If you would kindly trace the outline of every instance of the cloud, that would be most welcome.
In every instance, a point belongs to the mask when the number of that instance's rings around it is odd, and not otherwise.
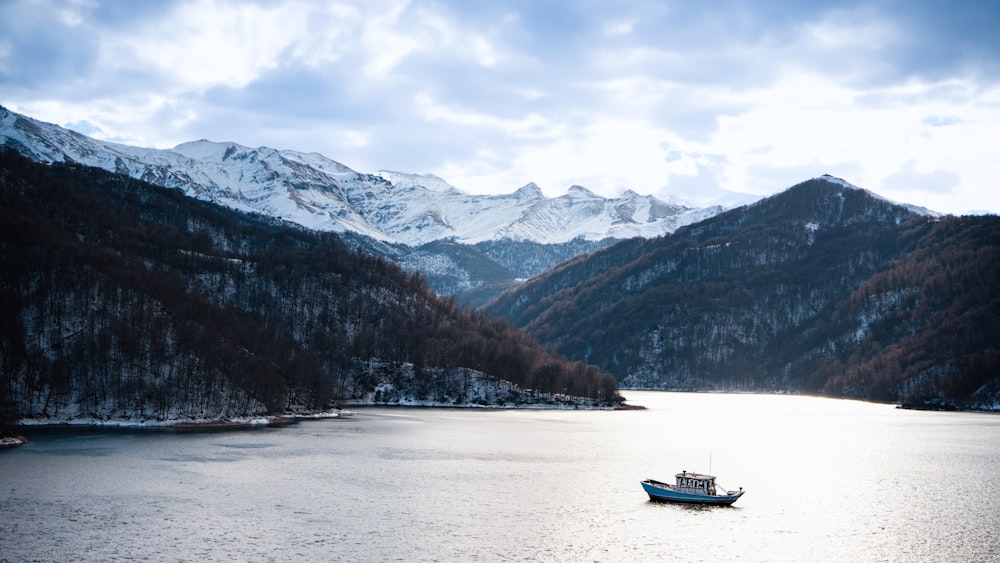
[[[913,160],[908,160],[901,169],[887,176],[883,184],[886,189],[901,192],[921,191],[942,194],[953,193],[960,184],[960,177],[957,172],[950,170],[934,170],[926,172],[917,171],[917,163]]]
[[[104,137],[104,132],[99,127],[93,124],[85,120],[83,121],[65,123],[65,127],[88,136],[97,137]]]
[[[269,8],[251,4],[236,4],[214,0],[181,4],[164,19],[145,21],[134,29],[114,34],[105,40],[102,64],[108,71],[117,75],[135,74],[150,77],[167,87],[171,93],[196,92],[217,86],[243,88],[266,72],[277,67],[283,54],[294,44],[305,24],[302,13],[275,7]]]
[[[99,39],[83,21],[86,9],[69,4],[41,1],[36,3],[14,2],[0,3],[0,82],[6,91],[30,93],[40,90],[52,89],[63,95],[71,96],[73,87],[79,87],[79,82],[94,70],[99,51]]]
[[[746,202],[734,200],[723,186],[725,171],[728,163],[725,157],[720,155],[706,156],[696,154],[684,156],[682,160],[686,160],[688,165],[687,170],[673,172],[669,177],[665,186],[658,192],[659,196],[668,199],[675,197],[692,204],[705,206],[720,203],[731,205]]]
[[[953,116],[940,116],[932,115],[925,118],[921,123],[933,127],[942,127],[962,123],[962,120]]]
[[[165,0],[161,2],[59,2],[47,0],[0,1],[0,104],[42,119],[82,127],[104,138],[161,148],[199,137],[320,152],[362,171],[384,169],[435,173],[467,191],[508,192],[532,180],[554,194],[576,183],[609,195],[626,188],[648,193],[665,189],[738,191],[764,195],[827,171],[864,187],[885,190],[901,200],[920,196],[928,207],[949,210],[951,205],[1000,206],[988,192],[1000,168],[992,152],[1000,125],[1000,35],[994,31],[1000,8],[984,3],[886,0],[881,2],[764,0],[751,6],[735,0],[709,4],[625,0],[616,3],[515,1],[500,3],[330,0]],[[907,185],[937,188],[898,193],[906,173],[918,175]],[[954,171],[958,177],[935,176],[937,171]],[[950,197],[934,200],[949,185]]]

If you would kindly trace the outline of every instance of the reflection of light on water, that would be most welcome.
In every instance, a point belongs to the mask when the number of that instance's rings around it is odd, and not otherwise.
[[[734,560],[996,560],[999,556],[1000,501],[988,494],[1000,463],[1000,416],[901,411],[887,405],[806,397],[638,392],[625,392],[631,403],[647,406],[642,411],[507,411],[439,409],[364,409],[351,421],[309,421],[276,430],[197,435],[165,434],[102,435],[86,442],[110,455],[92,456],[72,451],[83,444],[70,438],[43,439],[0,456],[0,529],[5,529],[4,558],[62,560],[66,553],[87,553],[92,559],[278,559],[355,560]],[[720,486],[748,491],[732,509],[651,504],[638,482],[647,477],[671,481],[678,470],[707,472],[710,464]]]
[[[811,536],[814,554],[820,558],[869,559],[910,559],[915,554],[954,554],[958,545],[1000,558],[1000,540],[993,536],[975,538],[966,525],[955,526],[955,522],[969,522],[970,512],[979,514],[980,521],[1000,522],[1000,503],[982,500],[982,492],[990,488],[1000,457],[1000,417],[963,413],[929,413],[897,410],[891,405],[810,397],[629,392],[631,400],[649,407],[648,432],[663,437],[659,450],[647,458],[658,467],[651,477],[669,477],[679,469],[698,470],[711,459],[712,471],[725,487],[742,486],[749,492],[738,503],[748,516],[767,518],[771,525],[759,531],[795,536],[792,545]],[[958,535],[942,531],[942,527],[954,528]],[[952,524],[942,524],[940,518],[953,518]],[[949,545],[932,544],[930,536]]]

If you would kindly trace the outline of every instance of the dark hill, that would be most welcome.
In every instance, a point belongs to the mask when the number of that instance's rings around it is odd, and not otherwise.
[[[780,194],[684,228],[660,239],[627,241],[563,265],[501,296],[486,308],[490,313],[504,316],[570,358],[594,363],[617,375],[623,386],[639,388],[744,390],[807,392],[897,402],[918,406],[998,409],[1000,398],[1000,217],[937,217],[923,215],[826,176],[800,184]]]
[[[0,155],[0,412],[5,418],[78,415],[105,418],[142,418],[219,417],[282,413],[290,408],[323,409],[333,401],[368,396],[378,387],[414,398],[460,403],[470,400],[470,380],[505,381],[541,392],[567,393],[609,403],[618,400],[615,379],[592,366],[564,361],[503,320],[470,311],[431,292],[421,275],[410,275],[385,260],[351,250],[336,236],[286,225],[265,217],[241,214],[123,176],[76,165],[41,165],[7,151]]]

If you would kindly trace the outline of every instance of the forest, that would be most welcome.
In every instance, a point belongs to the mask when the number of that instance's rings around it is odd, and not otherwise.
[[[422,274],[408,274],[389,261],[351,249],[335,234],[312,231],[262,216],[243,214],[186,197],[182,193],[92,168],[69,164],[42,165],[8,151],[0,155],[0,365],[0,417],[6,420],[68,416],[165,419],[184,417],[217,418],[286,412],[291,407],[321,410],[337,402],[367,396],[380,384],[404,372],[430,382],[463,376],[485,378],[541,393],[579,396],[610,406],[621,402],[615,377],[592,365],[566,361],[502,319],[474,311],[431,292]]]
[[[913,407],[1000,410],[1000,216],[941,217],[921,214],[858,189],[847,189],[835,182],[814,179],[747,207],[735,209],[658,239],[627,241],[562,265],[499,297],[486,310],[505,317],[569,358],[593,363],[617,375],[625,388],[813,393],[891,402]]]

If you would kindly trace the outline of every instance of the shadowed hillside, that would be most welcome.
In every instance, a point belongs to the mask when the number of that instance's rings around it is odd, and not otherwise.
[[[369,396],[377,387],[392,383],[423,393],[425,398],[458,404],[472,400],[460,374],[481,382],[484,378],[541,392],[585,396],[609,405],[618,400],[616,380],[593,366],[566,362],[502,320],[463,309],[454,300],[436,297],[419,274],[410,275],[385,260],[348,249],[336,235],[291,226],[260,216],[241,214],[123,176],[75,165],[42,165],[8,152],[0,156],[0,363],[3,371],[0,405],[5,416],[129,418],[218,417],[281,413],[292,407],[322,410],[333,401]]]
[[[808,181],[761,202],[725,213],[658,239],[628,241],[556,268],[499,297],[486,310],[506,317],[570,358],[593,363],[615,374],[624,386],[638,388],[752,390],[810,392],[944,408],[1000,408],[1000,217],[935,218],[884,200],[830,177]]]

